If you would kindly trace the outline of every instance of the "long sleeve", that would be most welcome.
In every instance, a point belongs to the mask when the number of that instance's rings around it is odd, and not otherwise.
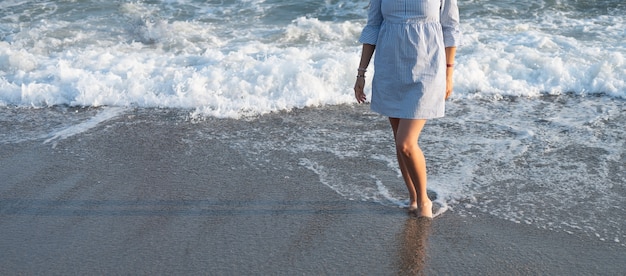
[[[441,0],[441,12],[440,19],[442,27],[444,38],[444,43],[445,47],[451,47],[460,46],[461,42],[462,33],[461,33],[459,20],[460,20],[458,7],[457,0]]]
[[[381,0],[371,0],[369,6],[367,23],[363,30],[359,39],[359,42],[366,44],[376,45],[380,29],[381,24],[383,20],[383,17],[381,11]]]

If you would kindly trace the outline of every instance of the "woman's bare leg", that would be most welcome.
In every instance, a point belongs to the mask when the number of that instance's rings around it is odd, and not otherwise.
[[[396,147],[396,155],[401,173],[409,193],[409,211],[417,211],[417,194],[413,183],[409,174],[405,163],[397,146]],[[400,119],[396,118],[389,118],[392,128],[394,136],[394,142],[397,138],[397,132]]]
[[[432,217],[432,203],[428,197],[427,192],[427,185],[426,164],[424,155],[418,143],[419,136],[427,120],[418,120],[390,118],[390,122],[393,130],[396,144],[396,149],[399,165],[410,196],[410,210],[417,210],[419,216],[428,217]]]

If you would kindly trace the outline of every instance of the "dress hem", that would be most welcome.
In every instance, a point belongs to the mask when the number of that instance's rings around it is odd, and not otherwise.
[[[386,112],[382,112],[375,109],[375,108],[371,107],[370,109],[374,112],[386,117],[392,118],[405,119],[412,119],[419,120],[417,119],[426,120],[435,119],[445,117],[445,111],[443,114],[439,114],[439,112],[432,113],[434,114],[432,115],[428,115],[420,116],[401,114],[391,114]]]

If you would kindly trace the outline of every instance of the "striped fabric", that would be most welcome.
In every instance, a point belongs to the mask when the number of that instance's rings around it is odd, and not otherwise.
[[[456,46],[460,43],[459,14],[456,0],[371,0],[368,15],[368,21],[359,39],[361,43],[376,45],[374,62],[375,72],[372,84],[372,110],[388,117],[414,119],[429,119],[445,116],[445,89],[446,84],[445,47]]]

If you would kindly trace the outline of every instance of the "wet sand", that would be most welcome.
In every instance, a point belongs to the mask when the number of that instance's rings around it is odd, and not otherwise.
[[[321,183],[319,176],[310,170],[297,165],[301,157],[279,153],[272,156],[282,161],[263,160],[226,140],[220,135],[275,122],[286,116],[295,121],[312,115],[325,116],[326,110],[306,110],[284,114],[267,115],[265,120],[209,120],[191,123],[176,112],[153,110],[125,113],[84,132],[46,143],[44,138],[3,144],[0,153],[0,275],[152,274],[265,275],[321,274],[340,275],[440,274],[485,275],[618,275],[626,272],[626,247],[584,236],[541,229],[532,226],[498,219],[485,214],[467,217],[450,210],[431,222],[410,217],[402,209],[373,202],[351,201]],[[287,168],[275,164],[294,164]]]

